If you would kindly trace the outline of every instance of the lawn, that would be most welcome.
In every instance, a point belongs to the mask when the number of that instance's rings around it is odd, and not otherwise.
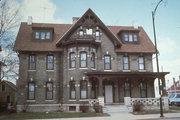
[[[58,118],[70,118],[85,117],[94,117],[101,116],[105,116],[105,114],[99,113],[60,113],[56,112],[58,113],[13,113],[8,115],[2,116],[0,116],[0,120],[18,120],[33,119],[43,119]]]

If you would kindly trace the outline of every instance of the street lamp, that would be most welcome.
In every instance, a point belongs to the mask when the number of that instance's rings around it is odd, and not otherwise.
[[[152,14],[153,28],[154,36],[155,48],[156,56],[157,70],[158,83],[159,87],[160,101],[160,117],[165,117],[163,115],[162,100],[161,88],[160,84],[159,71],[159,66],[158,53],[157,46],[156,37],[155,24],[155,20],[154,22],[155,18],[155,14],[157,9],[159,5],[163,0],[160,0],[156,6],[154,10],[153,12],[152,10]]]

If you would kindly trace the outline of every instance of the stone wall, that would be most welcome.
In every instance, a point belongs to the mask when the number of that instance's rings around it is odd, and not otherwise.
[[[133,110],[133,105],[137,104],[141,104],[142,105],[142,109],[145,110],[159,110],[160,108],[160,99],[158,98],[135,98],[125,97],[124,100],[126,102],[124,102],[126,106],[127,106]],[[162,97],[162,101],[163,109],[165,110],[169,110],[168,98],[166,97]]]

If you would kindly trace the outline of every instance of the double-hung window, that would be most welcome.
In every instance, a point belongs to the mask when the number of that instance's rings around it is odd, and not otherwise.
[[[28,62],[29,70],[35,70],[36,68],[36,56],[34,55],[29,55],[29,62],[28,60],[29,64]]]
[[[140,90],[141,96],[142,98],[146,98],[147,96],[147,83],[143,81],[143,82],[140,83]]]
[[[49,70],[53,70],[54,68],[54,56],[52,55],[47,55],[46,62],[46,69]]]
[[[28,100],[34,100],[35,98],[35,83],[33,82],[29,82],[28,85]]]
[[[74,81],[70,81],[69,85],[70,83],[70,99],[75,99],[76,97],[76,92],[75,81],[73,80]]]
[[[131,97],[131,85],[129,81],[126,81],[124,85],[124,97]]]
[[[95,40],[100,40],[100,33],[101,32],[97,31],[95,33]]]
[[[130,69],[129,66],[129,56],[124,56],[123,59],[123,69],[125,70],[129,70]]]
[[[87,53],[85,52],[80,52],[80,68],[84,68],[87,67]]]
[[[69,64],[70,68],[75,68],[76,64],[76,57],[74,52],[71,52],[69,56]]]
[[[104,70],[111,70],[111,56],[109,55],[105,55],[104,58]]]
[[[91,63],[91,68],[95,68],[95,53],[92,52],[91,55],[91,60],[90,63],[91,61],[90,65]]]
[[[46,100],[52,100],[53,98],[53,83],[51,82],[47,82],[46,85]]]
[[[87,81],[85,80],[81,80],[80,83],[80,98],[82,99],[86,99],[87,97]]]
[[[145,69],[145,65],[144,58],[145,57],[141,56],[137,59],[140,59],[138,60],[139,64],[139,70],[144,70]]]

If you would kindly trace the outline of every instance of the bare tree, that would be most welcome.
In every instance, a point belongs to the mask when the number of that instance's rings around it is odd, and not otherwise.
[[[2,47],[2,51],[0,54],[0,61],[4,63],[6,66],[2,68],[1,78],[0,79],[13,80],[17,79],[18,71],[18,59],[17,54],[13,51],[13,47],[15,39],[17,28],[19,26],[20,22],[20,17],[21,19],[20,12],[20,6],[12,0],[0,0],[0,46]]]

